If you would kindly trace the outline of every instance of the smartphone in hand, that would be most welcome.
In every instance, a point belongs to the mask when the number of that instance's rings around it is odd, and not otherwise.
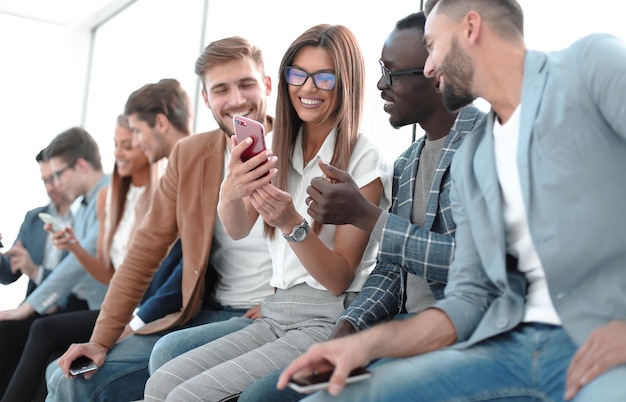
[[[295,377],[289,380],[288,386],[297,392],[307,394],[320,390],[324,390],[328,388],[330,378],[334,372],[328,370],[327,372],[319,373],[304,377]],[[371,372],[363,368],[358,368],[351,371],[345,383],[347,384],[367,379],[371,376]]]
[[[65,229],[63,225],[50,214],[43,212],[42,212],[38,214],[38,216],[44,223],[52,225],[51,226],[51,228],[53,232],[57,232],[61,231]]]
[[[238,143],[243,142],[246,138],[251,137],[254,143],[246,149],[241,156],[241,160],[244,162],[266,150],[264,127],[262,124],[256,121],[240,115],[235,115],[233,118],[234,131]]]
[[[75,376],[81,374],[91,371],[96,370],[98,367],[92,360],[85,356],[80,356],[70,364],[69,373]]]

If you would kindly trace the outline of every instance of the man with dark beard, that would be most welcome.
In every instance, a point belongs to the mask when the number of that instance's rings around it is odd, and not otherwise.
[[[392,357],[372,364],[372,379],[346,387],[341,399],[353,401],[460,401],[513,400],[623,401],[626,394],[626,247],[626,214],[622,213],[626,189],[626,118],[624,96],[626,89],[626,46],[621,40],[607,34],[593,34],[560,51],[549,53],[527,50],[523,39],[523,12],[515,0],[430,0],[426,6],[428,15],[424,38],[429,54],[424,73],[439,80],[446,105],[455,109],[481,96],[492,105],[492,111],[467,137],[452,162],[451,206],[457,226],[456,246],[444,298],[422,313],[402,321],[393,321],[357,334],[314,346],[285,370],[279,381],[279,388],[300,371],[334,371],[329,390],[334,396],[341,392],[348,372],[381,357]],[[307,401],[328,400],[328,393],[318,393]]]

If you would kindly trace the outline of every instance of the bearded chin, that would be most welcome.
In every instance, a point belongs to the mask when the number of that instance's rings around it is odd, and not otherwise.
[[[474,97],[468,93],[460,93],[454,89],[451,85],[445,85],[443,89],[442,96],[442,101],[444,105],[449,111],[454,112],[458,111],[461,108],[470,104],[474,101]]]

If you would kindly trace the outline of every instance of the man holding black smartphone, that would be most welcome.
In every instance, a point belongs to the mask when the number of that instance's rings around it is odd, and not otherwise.
[[[244,327],[259,315],[258,309],[252,308],[275,291],[269,284],[271,273],[271,261],[260,223],[246,240],[234,242],[227,235],[217,215],[217,204],[220,186],[232,145],[233,115],[240,114],[264,124],[266,133],[272,130],[272,119],[266,115],[266,98],[271,90],[271,79],[265,75],[261,51],[241,38],[233,37],[215,41],[207,46],[196,62],[196,72],[202,81],[204,102],[211,110],[219,128],[208,133],[196,134],[178,141],[171,152],[166,171],[154,195],[152,206],[131,240],[126,258],[113,277],[90,342],[72,345],[59,361],[59,367],[48,379],[49,399],[53,401],[82,400],[141,400],[148,375],[149,353],[135,353],[137,342],[153,341],[176,348],[169,355],[181,352],[207,342],[207,337],[216,337]],[[134,335],[117,344],[118,339],[168,247],[178,235],[181,240],[183,251],[183,304],[180,311],[148,325],[141,330],[154,335]],[[168,125],[162,114],[130,109],[126,111],[136,134],[141,137],[138,142],[148,156],[159,144],[153,135],[159,127]],[[72,379],[68,370],[71,363],[83,354],[93,360],[99,367],[96,371]],[[208,333],[198,324],[222,321],[221,334]],[[168,344],[166,339],[175,336],[178,341]],[[160,338],[166,332],[172,332]]]

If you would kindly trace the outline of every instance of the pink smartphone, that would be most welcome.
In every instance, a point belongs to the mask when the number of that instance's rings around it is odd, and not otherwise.
[[[248,137],[253,138],[253,144],[245,150],[241,157],[242,161],[246,161],[260,153],[266,150],[265,139],[264,126],[260,123],[254,120],[236,114],[233,118],[234,131],[238,143],[240,143]]]

